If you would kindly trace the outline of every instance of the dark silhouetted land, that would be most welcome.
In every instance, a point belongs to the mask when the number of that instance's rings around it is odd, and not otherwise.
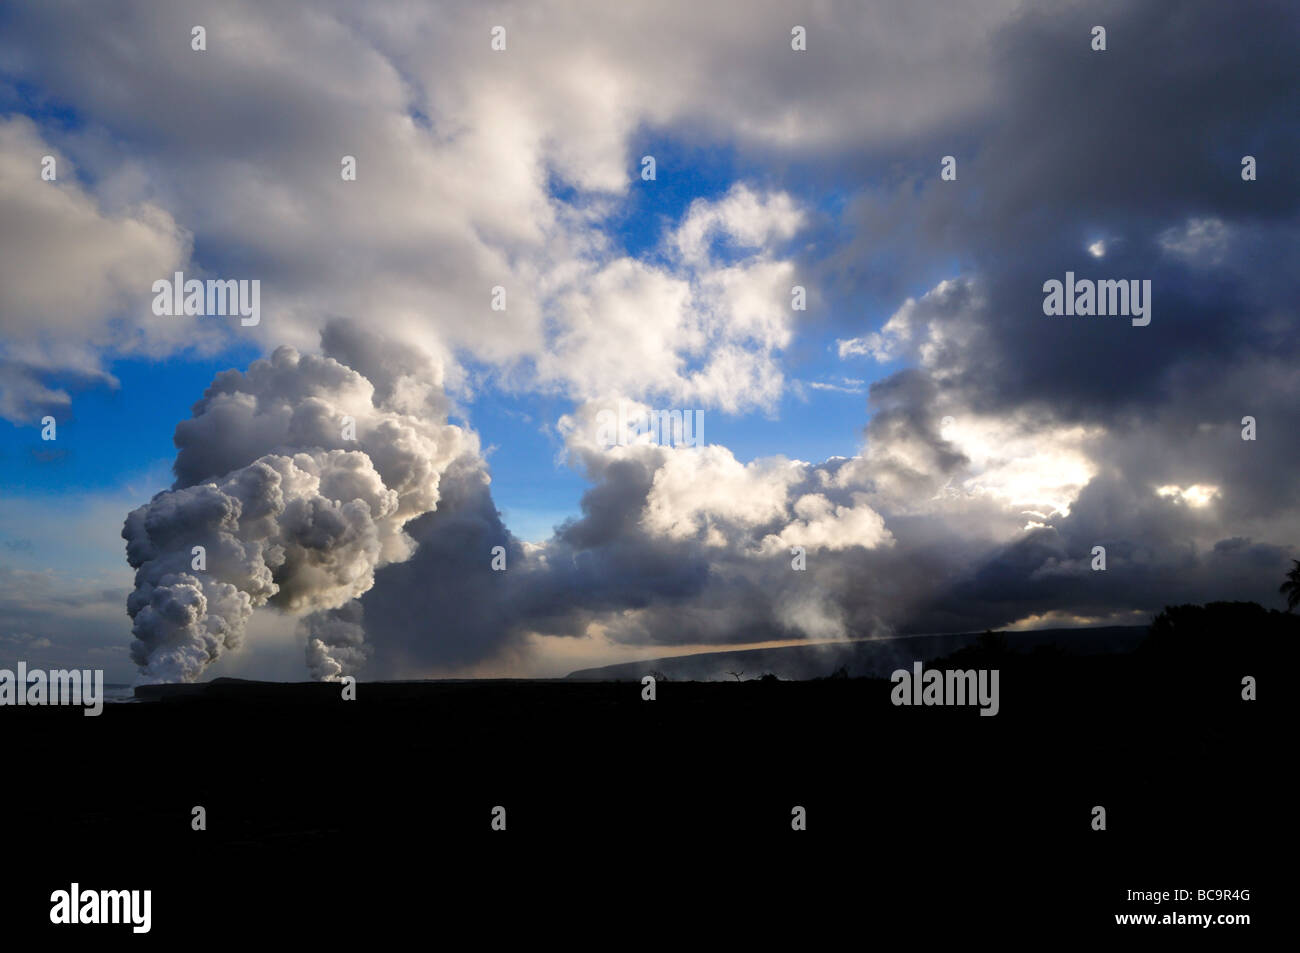
[[[205,685],[140,689],[148,703],[109,706],[98,719],[64,708],[1,711],[10,773],[3,798],[11,845],[32,867],[17,889],[38,910],[61,881],[153,888],[156,933],[188,923],[216,897],[237,896],[249,919],[283,914],[345,922],[362,898],[406,912],[430,904],[447,915],[490,901],[496,883],[520,881],[566,923],[586,904],[647,904],[657,910],[646,922],[670,922],[672,908],[706,892],[735,916],[761,917],[769,907],[804,906],[812,920],[848,919],[865,933],[874,918],[983,918],[990,936],[1018,932],[1011,921],[1051,922],[1071,933],[1114,928],[1112,914],[1146,909],[1121,902],[1126,889],[1241,886],[1255,889],[1255,912],[1268,901],[1268,863],[1288,861],[1283,806],[1290,805],[1293,750],[1278,726],[1290,708],[1297,618],[1236,604],[1173,609],[1132,652],[1072,655],[1046,644],[1022,651],[993,633],[927,662],[927,667],[996,667],[1001,673],[999,715],[980,718],[977,708],[896,707],[887,677],[658,683],[656,701],[643,701],[637,682],[564,680],[362,683],[355,702],[343,702],[338,685],[284,685],[220,679]],[[426,897],[421,871],[435,868],[456,885]],[[507,807],[507,832],[489,830],[494,805]],[[207,808],[208,831],[190,830],[193,805]],[[794,805],[807,808],[808,831],[789,829]],[[1242,701],[1242,677],[1258,678],[1258,701]],[[1095,804],[1107,807],[1107,831],[1089,826]]]

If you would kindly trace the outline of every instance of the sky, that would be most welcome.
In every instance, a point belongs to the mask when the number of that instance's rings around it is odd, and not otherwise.
[[[1297,10],[1288,3],[960,3],[173,3],[121,2],[99,5],[18,2],[0,8],[0,665],[103,667],[110,681],[563,674],[575,668],[712,648],[1058,625],[1142,624],[1167,604],[1241,598],[1281,608],[1277,589],[1300,543],[1297,330]],[[155,283],[175,276],[259,283],[259,314],[157,314]],[[1047,289],[1074,278],[1147,287],[1140,314],[1046,314]],[[620,409],[695,418],[699,440],[609,430]]]

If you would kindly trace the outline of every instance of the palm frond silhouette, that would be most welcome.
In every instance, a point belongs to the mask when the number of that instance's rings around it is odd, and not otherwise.
[[[1279,592],[1287,596],[1288,612],[1294,610],[1296,606],[1300,604],[1300,560],[1293,560],[1293,566],[1287,574],[1285,582],[1281,585]]]

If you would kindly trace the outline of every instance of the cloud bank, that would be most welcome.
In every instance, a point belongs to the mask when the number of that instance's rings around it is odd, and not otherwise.
[[[119,4],[110,18],[57,2],[7,8],[0,40],[3,102],[37,116],[0,118],[0,208],[7,222],[0,288],[0,415],[15,421],[61,412],[121,354],[167,355],[254,343],[267,359],[219,377],[177,432],[176,484],[127,520],[137,661],[151,678],[191,678],[237,644],[250,613],[262,605],[298,615],[315,677],[470,670],[563,637],[634,646],[814,639],[1058,622],[1139,621],[1166,602],[1248,598],[1270,603],[1300,534],[1299,183],[1285,170],[1300,149],[1293,64],[1300,19],[1286,4],[1188,1],[1176,13],[1136,2],[1064,3],[1047,10],[991,0],[942,11],[900,3],[827,3],[793,14],[786,4],[329,4]],[[516,540],[493,503],[489,466],[456,409],[497,393],[558,398],[567,412],[553,423],[567,461],[589,480],[579,515],[538,546]],[[601,446],[594,417],[613,405],[698,407],[723,417],[791,414],[792,397],[863,390],[861,441],[831,459],[803,461],[775,446],[745,456],[728,447]],[[147,311],[151,280],[177,270],[263,280],[265,317],[259,327],[155,320]],[[1152,282],[1152,323],[1043,316],[1042,283],[1064,275]],[[669,214],[646,195],[676,195],[695,174],[693,148],[722,179]],[[811,352],[825,352],[834,384],[798,381]],[[619,236],[628,215],[655,219],[636,248]],[[60,157],[58,184],[36,178],[44,153]],[[658,182],[639,180],[640,156],[658,154]],[[1093,24],[1106,24],[1110,48],[1097,54],[1088,42]],[[506,24],[510,49],[491,53],[489,28]],[[192,24],[208,27],[209,51],[188,49]],[[810,37],[806,54],[788,48],[795,19]],[[342,156],[357,157],[357,181],[339,179]],[[192,569],[192,546],[207,547],[207,575]],[[1258,180],[1240,178],[1242,156],[1258,158]],[[792,286],[807,288],[809,311],[791,308]],[[944,155],[956,157],[956,181],[937,175]],[[1107,548],[1106,572],[1089,567],[1097,545]],[[1257,440],[1240,439],[1245,416],[1258,422]]]

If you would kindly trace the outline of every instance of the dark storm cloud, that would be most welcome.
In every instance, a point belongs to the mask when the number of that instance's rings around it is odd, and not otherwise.
[[[376,675],[418,675],[453,670],[495,656],[518,642],[520,635],[513,591],[523,560],[521,544],[507,531],[492,500],[482,461],[466,456],[454,462],[443,474],[438,508],[409,524],[408,532],[419,545],[411,560],[378,570],[374,586],[360,601],[365,610],[366,642],[374,651],[368,673]],[[503,547],[506,571],[493,570],[493,548]]]
[[[1287,4],[1180,3],[1176,12],[1151,4],[1084,5],[1029,12],[996,35],[999,93],[974,157],[962,157],[958,182],[928,181],[922,203],[933,228],[971,259],[988,297],[977,327],[945,369],[959,374],[954,384],[977,409],[1009,409],[1034,401],[1047,401],[1062,419],[1108,419],[1168,397],[1169,378],[1188,364],[1213,379],[1232,375],[1235,362],[1265,355],[1296,357],[1294,304],[1300,291],[1296,270],[1278,264],[1297,261],[1300,181],[1285,171],[1300,151],[1300,82],[1293,55],[1300,42],[1300,14]],[[1152,325],[1139,331],[1112,319],[1050,319],[1042,316],[1042,283],[1070,271],[1082,278],[1150,278],[1155,299]],[[1174,257],[1162,249],[1160,236],[1195,219],[1220,220],[1229,231],[1227,259],[1214,266],[1201,255]],[[1239,159],[1253,153],[1262,164],[1259,181],[1242,182]],[[1107,26],[1108,50],[1094,53],[1086,41],[1093,23]],[[1093,260],[1084,247],[1096,238],[1106,241],[1106,257]],[[1292,320],[1278,322],[1279,307]]]
[[[913,442],[935,446],[933,420],[966,413],[1101,427],[1089,450],[1100,471],[1069,512],[1009,544],[973,553],[958,583],[938,588],[910,616],[908,627],[982,627],[1054,610],[1097,616],[1123,608],[1157,608],[1164,602],[1247,597],[1270,603],[1300,524],[1300,348],[1296,303],[1300,298],[1300,183],[1290,171],[1300,150],[1300,82],[1293,53],[1300,45],[1300,13],[1289,3],[1166,5],[1116,3],[1029,9],[994,36],[997,93],[970,154],[959,154],[959,181],[942,183],[927,163],[926,180],[874,187],[855,200],[860,239],[834,263],[860,297],[880,293],[871,273],[849,275],[855,263],[894,243],[887,255],[924,262],[945,249],[962,259],[973,295],[942,295],[925,305],[902,352],[923,364],[873,385],[869,442],[887,446],[911,432]],[[1150,278],[1153,291],[1152,324],[1138,329],[1122,318],[1044,317],[1042,284],[1070,270],[1080,278]],[[1152,491],[1163,484],[1217,486],[1214,505],[1202,512]],[[1092,545],[1107,544],[1111,564],[1104,574],[1086,569]],[[1270,436],[1251,443],[1241,440],[1241,417],[1254,416]],[[917,203],[921,225],[891,226],[892,210]],[[1094,53],[1087,42],[1093,24],[1106,26],[1108,50]],[[1259,162],[1259,181],[1243,182],[1240,159],[1249,153]],[[1104,256],[1092,257],[1085,246],[1104,241]]]
[[[1202,551],[1187,542],[1192,531],[1173,502],[1152,506],[1132,492],[1128,485],[1096,480],[1082,494],[1071,517],[1057,527],[1035,530],[984,559],[968,576],[938,596],[918,617],[958,605],[964,629],[996,628],[1008,620],[1065,611],[1077,617],[1105,619],[1126,608],[1136,613],[1133,621],[1141,623],[1162,605],[1223,600],[1254,600],[1269,606],[1276,603],[1277,583],[1287,562],[1288,549],[1242,538],[1224,539]],[[1106,571],[1091,569],[1093,545],[1105,546]]]

